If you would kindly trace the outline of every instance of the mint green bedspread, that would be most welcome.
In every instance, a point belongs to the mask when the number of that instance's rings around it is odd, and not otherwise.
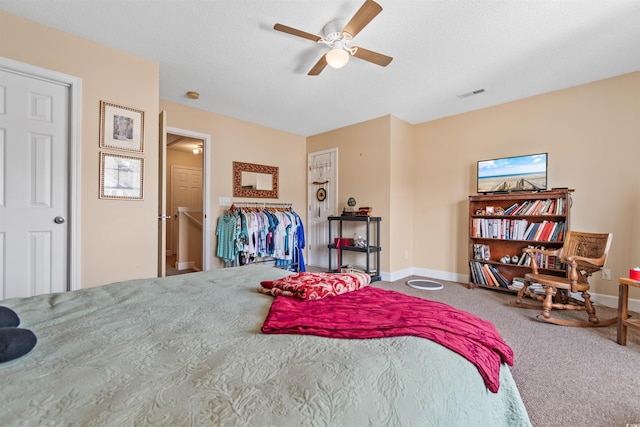
[[[195,426],[510,426],[531,426],[508,366],[502,365],[499,393],[490,393],[473,365],[452,351],[423,338],[405,337],[363,340],[346,340],[297,335],[264,335],[259,331],[274,298],[255,291],[261,280],[272,280],[288,274],[276,268],[257,265],[155,279],[122,282],[74,292],[0,301],[0,305],[10,306],[22,317],[22,327],[34,330],[39,342],[29,355],[0,365],[0,426]]]

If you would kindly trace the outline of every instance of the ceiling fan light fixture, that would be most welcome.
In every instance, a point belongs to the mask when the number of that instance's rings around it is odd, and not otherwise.
[[[338,69],[343,67],[348,63],[350,54],[345,50],[341,48],[335,48],[331,50],[326,54],[326,60],[329,66],[335,69]]]

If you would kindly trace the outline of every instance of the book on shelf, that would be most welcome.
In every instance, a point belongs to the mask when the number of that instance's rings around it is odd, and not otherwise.
[[[523,288],[524,286],[525,279],[522,277],[514,277],[511,283],[508,287],[510,289],[515,290],[519,290]]]
[[[496,280],[493,276],[488,264],[483,264],[482,266],[482,270],[485,277],[487,281],[490,286],[498,286]]]
[[[470,260],[470,264],[471,278],[473,283],[485,285],[487,284],[481,271],[480,264],[479,262],[471,261]]]
[[[509,281],[500,273],[499,269],[494,266],[488,264],[489,270],[493,273],[493,277],[497,280],[499,286],[504,288],[508,288],[508,285]]]
[[[543,241],[547,241],[555,223],[555,222],[544,220],[539,233],[536,239],[534,240]]]
[[[516,210],[517,210],[520,205],[517,202],[515,203],[506,209],[505,210],[505,215],[510,215]]]
[[[489,286],[508,288],[510,282],[495,266],[476,261],[470,261],[471,282],[482,285]]]
[[[535,215],[539,209],[542,203],[543,203],[542,200],[534,200],[524,214],[525,215]]]
[[[537,231],[540,225],[540,223],[531,223],[531,226],[527,233],[525,234],[524,239],[525,240],[535,240],[534,237],[537,233]]]
[[[531,240],[537,241],[540,240],[540,237],[544,228],[547,223],[547,221],[546,220],[542,221],[544,222],[538,223],[535,234],[532,236]]]

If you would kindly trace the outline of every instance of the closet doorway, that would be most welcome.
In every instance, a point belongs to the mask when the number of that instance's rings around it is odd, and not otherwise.
[[[169,219],[166,223],[166,276],[205,270],[209,269],[209,232],[207,187],[209,172],[208,166],[209,136],[189,131],[168,127],[166,135],[167,146],[166,165],[166,212]]]

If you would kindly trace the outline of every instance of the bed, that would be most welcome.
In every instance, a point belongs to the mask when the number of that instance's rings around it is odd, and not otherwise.
[[[461,356],[430,340],[409,336],[373,339],[338,339],[292,334],[265,335],[260,331],[275,297],[256,292],[260,280],[275,280],[289,273],[260,264],[155,279],[121,282],[90,289],[0,302],[16,311],[22,319],[21,327],[34,330],[39,342],[29,355],[0,365],[0,425],[129,426],[139,425],[304,426],[531,426],[529,418],[507,365],[500,366],[500,385],[497,394],[489,391],[475,367]]]

